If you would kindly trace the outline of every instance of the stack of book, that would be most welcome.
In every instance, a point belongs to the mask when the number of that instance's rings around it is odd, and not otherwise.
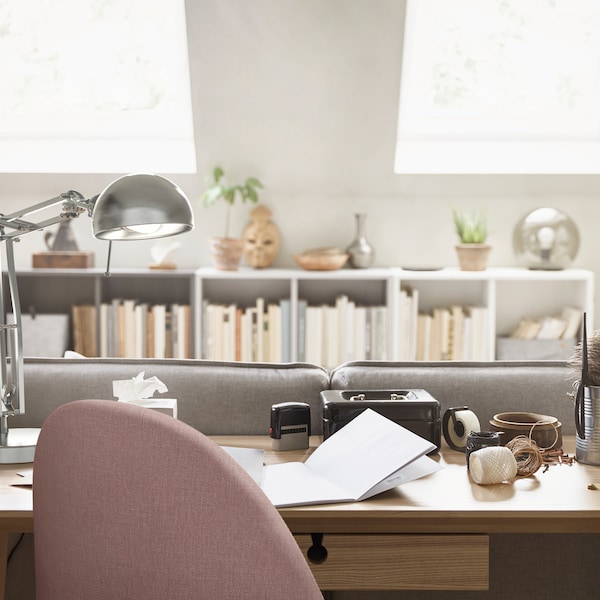
[[[306,300],[299,300],[297,307],[297,361],[309,362],[331,368],[349,360],[374,359],[386,360],[388,341],[388,317],[387,308],[383,306],[366,307],[357,305],[344,295],[338,297],[333,305],[309,305]],[[243,308],[233,304],[215,304],[206,302],[203,307],[202,328],[202,357],[213,360],[233,360],[267,362],[290,362],[291,356],[292,338],[291,334],[292,318],[289,298],[270,303],[259,297],[253,305]]]
[[[389,340],[389,319],[387,306],[360,306],[344,295],[340,295],[336,300],[334,305],[309,305],[304,299],[298,302],[298,360],[318,364],[331,368],[351,360],[387,360]]]
[[[188,358],[192,357],[191,307],[185,304],[156,304],[140,303],[131,299],[116,299],[109,303],[101,303],[98,310],[95,305],[73,305],[72,314],[74,351],[86,356],[133,358]]]
[[[488,321],[488,308],[479,306],[464,306],[454,305],[448,308],[435,308],[429,313],[419,313],[417,319],[417,330],[415,360],[424,361],[455,360],[490,360]]]
[[[290,301],[286,299],[276,302],[267,302],[260,296],[254,305],[243,308],[235,304],[216,304],[205,302],[203,306],[202,326],[202,355],[205,359],[253,362],[290,362]]]

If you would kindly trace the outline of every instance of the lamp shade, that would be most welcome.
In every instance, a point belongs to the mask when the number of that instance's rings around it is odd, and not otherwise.
[[[577,227],[571,218],[562,211],[552,208],[539,208],[524,216],[517,224],[513,232],[513,246],[516,257],[522,265],[531,269],[548,270],[560,270],[570,265],[577,255],[579,247],[579,235]]]
[[[194,226],[193,212],[189,201],[181,189],[167,178],[154,174],[130,174],[117,179],[106,187],[95,200],[92,218],[93,233],[95,237],[107,240],[140,240],[172,236],[192,230]]]

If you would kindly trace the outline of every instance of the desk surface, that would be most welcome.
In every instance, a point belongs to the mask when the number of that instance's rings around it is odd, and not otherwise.
[[[363,502],[283,508],[279,512],[294,533],[435,533],[600,532],[600,468],[579,464],[550,466],[544,473],[541,469],[532,477],[498,485],[480,486],[471,482],[466,469],[464,454],[443,447],[442,452],[432,457],[442,463],[445,468],[427,477],[406,484]],[[9,485],[19,479],[17,472],[32,465],[0,465],[0,531],[31,531],[33,527],[31,489]],[[311,450],[274,453],[270,449],[270,439],[258,436],[220,436],[214,438],[219,444],[244,447],[265,448],[265,461],[269,464],[293,460],[303,461]],[[565,438],[564,450],[573,451],[574,439]],[[587,489],[591,483],[596,483],[597,490]],[[311,443],[319,443],[316,436]]]
[[[352,503],[284,508],[279,509],[290,529],[297,533],[322,532],[327,533],[506,533],[537,532],[541,533],[600,532],[600,468],[579,464],[550,466],[544,473],[542,468],[532,477],[519,479],[514,482],[481,487],[470,480],[465,463],[465,455],[445,447],[433,459],[439,461],[445,468],[429,476],[403,485],[365,501]],[[270,448],[270,443],[259,437],[237,438],[224,436],[215,439],[222,444]],[[311,450],[276,453],[266,450],[265,461],[269,464],[284,461],[305,459]],[[575,439],[566,437],[564,441],[565,452],[574,453]],[[587,489],[591,483],[596,483],[597,490]]]

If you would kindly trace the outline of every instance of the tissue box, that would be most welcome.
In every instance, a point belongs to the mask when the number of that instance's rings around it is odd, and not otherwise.
[[[177,399],[150,398],[128,402],[130,403],[163,413],[173,417],[177,419]]]

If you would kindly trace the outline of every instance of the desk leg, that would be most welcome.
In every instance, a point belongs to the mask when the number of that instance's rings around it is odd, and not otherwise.
[[[6,577],[8,554],[8,548],[9,536],[8,532],[4,531],[0,531],[0,600],[4,600],[5,595],[6,581]]]

